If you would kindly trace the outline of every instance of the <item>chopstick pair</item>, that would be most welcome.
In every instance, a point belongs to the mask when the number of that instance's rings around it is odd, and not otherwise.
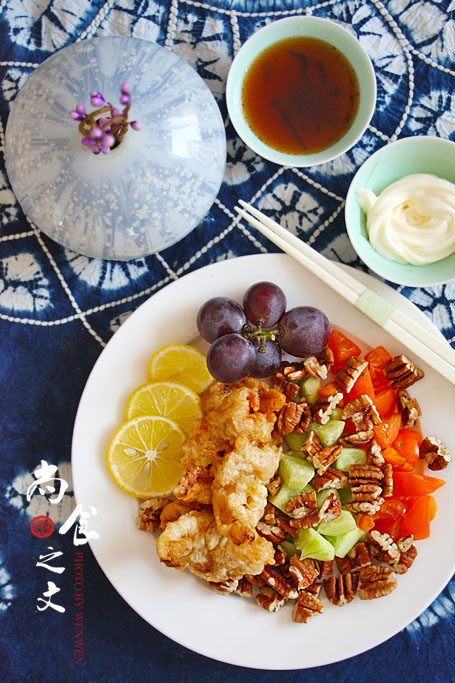
[[[238,200],[243,208],[235,207],[237,213],[277,246],[292,257],[359,310],[403,344],[412,352],[418,356],[450,382],[455,385],[455,352],[445,341],[405,314],[325,257],[255,208],[242,200]]]

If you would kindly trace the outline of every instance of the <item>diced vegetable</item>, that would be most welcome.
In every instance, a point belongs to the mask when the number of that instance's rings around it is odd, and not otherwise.
[[[321,386],[318,392],[319,397],[323,398],[327,398],[334,395],[340,391],[339,387],[338,386],[335,381],[332,381],[322,386]]]
[[[341,535],[335,537],[333,536],[329,538],[330,542],[332,543],[335,551],[335,555],[340,558],[344,558],[349,551],[353,548],[355,544],[364,538],[366,534],[363,530],[356,527],[356,528]]]
[[[316,494],[318,508],[320,508],[324,502],[331,493],[334,493],[337,499],[339,499],[340,498],[339,493],[337,489],[332,489],[328,488],[330,489],[323,489]]]
[[[342,510],[338,518],[329,522],[322,521],[317,528],[318,533],[331,536],[339,536],[355,529],[356,527],[356,523],[354,518],[350,512]]]
[[[340,498],[342,505],[345,505],[353,501],[352,491],[350,486],[348,485],[338,490]]]
[[[401,529],[402,518],[398,516],[396,517],[386,517],[376,520],[374,528],[382,534],[389,534],[395,542],[400,538],[401,534],[400,527]]]
[[[343,447],[340,454],[332,466],[338,469],[344,471],[349,471],[350,466],[354,464],[366,464],[366,454],[365,450],[358,448],[351,448]]]
[[[393,491],[395,497],[406,496],[417,496],[432,493],[445,484],[444,480],[426,475],[422,475],[412,472],[402,472],[394,471],[393,476]]]
[[[290,449],[294,451],[300,451],[302,446],[306,439],[307,433],[297,434],[292,433],[285,436],[285,440]]]
[[[308,376],[301,381],[300,384],[303,394],[310,406],[314,405],[318,398],[318,393],[321,386],[321,381],[319,378]]]
[[[401,455],[391,446],[390,446],[383,450],[382,454],[384,458],[385,462],[391,464],[393,468],[403,471],[410,471],[413,469],[413,465],[407,461],[405,457]]]
[[[340,421],[342,418],[343,409],[337,407],[333,409],[333,410],[330,417],[330,420],[335,420]]]
[[[401,429],[398,433],[396,440],[393,443],[393,448],[409,462],[413,464],[419,460],[419,449],[422,439],[420,433],[414,430],[408,429]]]
[[[427,495],[416,496],[414,504],[407,512],[401,523],[400,532],[401,536],[413,535],[415,540],[421,540],[430,536],[430,517],[433,510],[433,505],[430,501],[431,497]]]
[[[345,422],[341,420],[330,420],[326,425],[320,425],[314,421],[310,422],[309,430],[314,431],[321,441],[324,447],[332,446],[336,444],[343,433]]]
[[[296,496],[303,491],[307,492],[313,490],[311,486],[308,483],[305,487],[299,488],[291,488],[283,483],[278,493],[274,496],[270,496],[269,500],[272,504],[283,512],[286,512],[285,507],[289,500]]]
[[[281,460],[279,468],[279,473],[285,485],[292,489],[303,489],[310,481],[313,477],[314,473],[314,469],[312,465],[304,459],[293,455],[286,454]]]
[[[385,449],[392,444],[395,440],[401,427],[401,417],[400,413],[393,413],[389,418],[383,419],[381,423],[373,427],[375,438],[381,448]]]
[[[387,517],[389,518],[398,516],[403,517],[406,513],[407,507],[404,501],[393,498],[387,498],[383,503],[379,511],[374,514],[373,518],[375,520]]]
[[[346,401],[349,402],[355,399],[364,394],[368,395],[374,403],[375,399],[375,394],[369,370],[366,368],[361,374],[355,383],[351,391],[347,394]]]
[[[393,413],[397,411],[396,395],[395,391],[391,388],[386,388],[379,392],[375,392],[375,397],[374,402],[377,409],[381,418],[385,418],[390,416]]]
[[[299,553],[293,542],[285,540],[280,543],[280,545],[286,553],[288,557],[292,556],[293,555]]]
[[[368,531],[374,528],[375,524],[373,519],[371,515],[362,515],[359,519],[357,525],[358,527],[364,531]]]
[[[332,329],[327,345],[332,351],[334,355],[334,370],[343,366],[346,359],[351,356],[359,356],[362,350],[351,340],[339,331],[334,329]]]
[[[383,369],[386,363],[392,359],[392,357],[384,347],[378,346],[367,354],[366,353],[365,358],[369,363],[369,369],[373,385],[376,393],[388,388],[390,385],[384,374]]]
[[[334,559],[335,553],[333,545],[323,536],[313,529],[301,529],[295,541],[295,547],[301,551],[301,559],[310,558],[323,561],[329,561]]]

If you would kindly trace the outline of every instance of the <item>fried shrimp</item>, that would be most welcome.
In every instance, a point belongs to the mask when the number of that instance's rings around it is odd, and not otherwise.
[[[274,549],[271,543],[256,533],[251,541],[237,546],[230,539],[219,532],[212,512],[208,510],[199,510],[184,514],[175,521],[169,522],[157,540],[157,549],[160,560],[168,566],[183,569],[187,568],[196,575],[208,581],[220,582],[229,579],[241,579],[245,574],[258,575],[263,569],[265,564],[274,564]]]
[[[252,540],[255,535],[255,528],[263,513],[267,500],[267,490],[265,485],[271,479],[278,467],[281,453],[281,449],[271,445],[267,445],[261,448],[253,445],[244,437],[238,437],[235,442],[234,449],[225,455],[222,462],[218,467],[212,485],[212,501],[214,515],[219,533],[229,537],[234,544],[239,545]]]

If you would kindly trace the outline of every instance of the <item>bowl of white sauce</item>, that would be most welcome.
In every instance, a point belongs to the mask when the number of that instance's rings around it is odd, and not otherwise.
[[[426,136],[415,136],[389,143],[371,156],[358,170],[352,181],[346,198],[345,219],[348,235],[357,254],[370,269],[385,279],[402,285],[425,286],[446,283],[455,278],[455,143],[441,138]]]

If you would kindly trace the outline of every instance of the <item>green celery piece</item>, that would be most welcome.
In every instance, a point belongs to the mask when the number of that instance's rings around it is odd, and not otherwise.
[[[334,493],[337,499],[341,499],[339,495],[338,490],[334,489],[323,489],[316,493],[316,495],[318,508],[320,508],[326,499],[330,494],[330,493]]]
[[[279,544],[287,554],[288,558],[295,554],[299,552],[295,546],[293,542],[285,540],[285,541],[280,542],[280,544]]]
[[[306,487],[294,489],[288,486],[283,483],[278,493],[274,496],[269,496],[269,500],[272,504],[283,512],[286,512],[285,508],[288,501],[292,498],[303,492],[308,492],[314,489],[309,485],[304,486]]]
[[[323,536],[313,529],[301,529],[295,541],[295,547],[301,551],[300,559],[310,558],[323,561],[332,561],[335,555],[335,550],[332,544]]]
[[[314,475],[314,467],[303,458],[285,454],[281,461],[279,468],[279,473],[285,485],[292,489],[303,489],[310,481]]]
[[[331,414],[330,419],[333,420],[341,420],[343,411],[341,408],[334,408]]]
[[[364,464],[366,463],[366,454],[365,450],[358,448],[347,448],[343,447],[340,454],[332,466],[339,470],[345,471],[349,471],[351,465]]]
[[[345,422],[341,420],[330,420],[326,425],[319,425],[315,420],[310,423],[309,429],[315,432],[320,439],[323,446],[326,447],[335,445],[343,433]]]
[[[354,518],[350,512],[342,510],[338,518],[329,522],[322,521],[317,528],[318,533],[325,535],[337,537],[355,529],[356,529],[356,523]]]
[[[310,406],[314,405],[318,398],[318,393],[321,386],[321,381],[319,378],[308,376],[300,382],[300,386],[302,390],[303,394]]]
[[[337,536],[328,536],[326,537],[330,542],[333,545],[336,557],[344,558],[347,554],[354,546],[358,542],[364,539],[367,533],[356,526],[352,531],[349,531],[344,534]]]
[[[348,483],[348,485],[338,490],[339,495],[342,505],[345,505],[353,501],[352,491],[349,485]]]
[[[290,449],[294,451],[301,451],[301,447],[304,442],[306,437],[306,433],[300,434],[294,434],[292,433],[285,436],[285,440]]]

